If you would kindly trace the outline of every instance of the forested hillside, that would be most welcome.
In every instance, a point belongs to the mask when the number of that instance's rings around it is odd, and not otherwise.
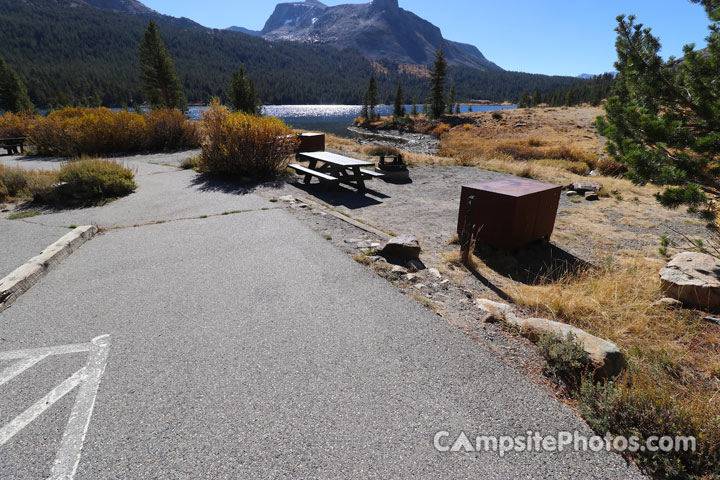
[[[137,47],[149,19],[84,6],[71,8],[61,2],[46,0],[0,0],[0,54],[20,75],[27,85],[31,99],[40,107],[69,103],[98,102],[110,106],[141,102]],[[427,79],[406,74],[399,75],[397,65],[384,61],[382,73],[358,52],[289,42],[271,42],[237,32],[207,29],[188,21],[179,22],[155,19],[172,54],[189,102],[206,102],[211,96],[223,96],[232,73],[243,66],[254,80],[264,102],[268,104],[359,104],[371,73],[377,74],[381,102],[391,103],[399,79],[403,81],[407,99],[417,98],[420,103],[428,95]],[[517,101],[524,90],[547,92],[582,82],[573,77],[552,77],[509,72],[483,72],[471,69],[450,68],[450,78],[455,81],[460,100],[477,99]]]

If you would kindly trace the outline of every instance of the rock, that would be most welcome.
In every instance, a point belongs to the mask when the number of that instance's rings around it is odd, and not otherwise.
[[[707,254],[692,252],[685,252],[677,255],[660,271],[661,287],[664,294],[685,304],[709,310],[720,310],[720,260]]]
[[[279,200],[283,202],[294,202],[295,200],[295,198],[291,195],[286,195],[278,198],[278,200]]]
[[[591,191],[587,191],[586,193],[585,191],[585,199],[588,201],[595,201],[599,200],[599,197],[597,193]]]
[[[580,194],[584,194],[588,191],[598,193],[603,189],[603,185],[595,182],[585,181],[577,182],[570,185],[569,189],[577,192]]]
[[[497,318],[494,314],[490,313],[485,313],[481,319],[480,320],[481,323],[497,323],[501,321],[501,319]]]
[[[413,273],[408,273],[404,275],[404,279],[408,281],[408,282],[412,282],[416,280],[418,276],[417,274]]]
[[[411,271],[418,271],[425,270],[426,266],[419,260],[413,259],[406,261],[406,264],[407,268]]]
[[[365,240],[352,238],[350,239],[344,239],[345,243],[352,244],[359,244]]]
[[[720,326],[720,318],[715,317],[711,316],[706,316],[708,317],[704,317],[704,320],[715,323],[716,324]]]
[[[361,240],[363,241],[358,241],[356,245],[358,249],[371,249],[375,250],[382,246],[381,245],[380,243],[374,242],[370,240]]]
[[[437,279],[441,279],[442,277],[442,276],[438,269],[434,268],[430,268],[428,271],[428,273],[432,276]]]
[[[575,197],[579,196],[578,192],[577,192],[573,190],[570,190],[565,194],[569,197]]]
[[[536,343],[542,333],[555,333],[565,337],[570,332],[582,346],[594,363],[595,368],[594,375],[597,380],[609,379],[617,376],[625,366],[625,359],[619,348],[611,342],[594,336],[578,328],[550,320],[536,318],[520,319],[519,325],[522,330],[522,334]]]
[[[570,331],[583,346],[595,365],[595,376],[598,380],[611,378],[619,374],[625,365],[624,356],[616,345],[606,340],[601,339],[575,327],[550,320],[535,318],[522,318],[518,317],[514,308],[510,305],[485,299],[478,299],[475,303],[479,308],[492,315],[498,319],[517,326],[521,328],[522,334],[531,340],[536,342],[542,333],[553,332],[565,337]]]
[[[682,302],[672,298],[666,297],[654,303],[655,306],[660,306],[670,308],[678,308],[682,307]]]
[[[513,307],[507,304],[493,301],[486,299],[478,299],[475,303],[479,308],[487,313],[490,313],[496,316],[497,318],[505,320],[511,323],[516,323],[520,320],[517,316]]]
[[[384,257],[393,256],[405,259],[419,259],[419,257],[421,250],[418,239],[411,236],[401,236],[393,238],[384,246],[380,252]]]
[[[413,288],[419,289],[423,289],[427,286],[424,284],[417,284],[413,286],[415,287]]]
[[[374,262],[375,262],[379,261],[382,257],[374,255],[371,255],[366,257],[369,261]]]
[[[408,273],[408,270],[404,267],[395,265],[391,270],[391,273],[401,274],[404,275]]]

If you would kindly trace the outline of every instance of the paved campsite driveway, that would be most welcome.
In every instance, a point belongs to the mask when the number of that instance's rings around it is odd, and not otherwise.
[[[0,386],[0,444],[11,426],[18,432],[0,447],[0,478],[47,478],[57,461],[56,471],[74,464],[85,424],[73,418],[90,418],[75,478],[369,478],[631,478],[640,476],[618,456],[607,453],[513,453],[501,458],[495,454],[438,453],[432,446],[436,431],[491,435],[523,435],[530,429],[549,435],[562,430],[591,432],[573,413],[424,308],[328,244],[286,212],[252,194],[241,195],[198,187],[191,172],[170,172],[138,178],[141,188],[136,194],[90,213],[81,211],[34,218],[49,226],[87,218],[119,224],[143,223],[144,219],[181,218],[241,209],[247,212],[112,230],[84,245],[0,316],[0,384],[9,367],[38,357],[38,347],[67,346],[44,352],[49,355]],[[19,429],[14,419],[49,392],[56,392],[48,408]],[[56,398],[73,374],[83,368],[77,387]]]

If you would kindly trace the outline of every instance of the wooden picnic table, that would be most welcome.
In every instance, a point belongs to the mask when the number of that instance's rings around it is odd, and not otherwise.
[[[373,178],[382,177],[382,174],[367,169],[362,167],[371,167],[375,165],[369,162],[348,157],[328,152],[321,151],[317,152],[298,153],[296,157],[298,161],[305,161],[309,162],[308,168],[298,164],[289,165],[300,174],[305,174],[304,183],[308,184],[314,176],[322,183],[327,183],[334,184],[341,183],[355,186],[361,190],[366,190],[365,181]]]
[[[12,138],[0,138],[0,148],[4,148],[9,155],[15,155],[19,153],[24,153],[24,146],[28,139],[28,137],[14,137]]]

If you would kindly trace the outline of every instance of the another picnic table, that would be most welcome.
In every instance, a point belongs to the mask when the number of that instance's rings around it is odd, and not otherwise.
[[[321,151],[319,152],[298,153],[296,157],[298,161],[305,161],[309,162],[309,166],[305,167],[299,164],[291,164],[290,167],[300,174],[305,174],[304,183],[308,184],[314,176],[322,183],[333,184],[343,183],[355,186],[362,191],[366,189],[364,181],[383,176],[382,174],[361,167],[373,167],[373,163],[344,156],[328,152]]]
[[[27,137],[14,137],[12,138],[0,138],[0,147],[5,149],[9,155],[16,155],[19,153],[24,153],[24,146],[28,139]]]

